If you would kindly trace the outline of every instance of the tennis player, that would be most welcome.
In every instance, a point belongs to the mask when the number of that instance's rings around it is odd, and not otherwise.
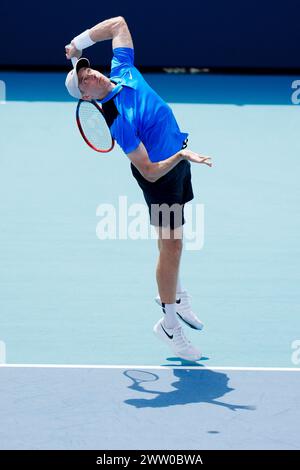
[[[113,137],[131,161],[131,171],[142,191],[150,212],[150,223],[157,228],[159,253],[156,274],[159,295],[155,299],[162,309],[163,317],[154,325],[154,333],[170,347],[177,357],[187,360],[195,361],[201,359],[201,352],[187,339],[180,321],[194,329],[201,330],[204,326],[192,310],[189,295],[180,282],[179,271],[182,248],[182,236],[184,220],[184,204],[193,199],[190,162],[212,166],[211,158],[186,149],[188,133],[181,132],[171,109],[149,85],[134,65],[134,49],[131,35],[124,17],[116,17],[104,21],[76,36],[65,49],[67,59],[75,57],[79,59],[66,78],[66,87],[73,97],[86,100],[94,99],[101,103]],[[91,68],[88,59],[81,57],[82,50],[104,40],[112,40],[113,56],[111,64],[110,78]]]

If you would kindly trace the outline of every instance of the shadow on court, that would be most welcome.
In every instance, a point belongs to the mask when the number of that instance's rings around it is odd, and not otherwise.
[[[182,369],[174,369],[173,373],[177,380],[171,383],[174,390],[166,392],[158,389],[154,390],[150,390],[134,380],[129,388],[138,392],[153,395],[153,398],[138,398],[125,400],[124,403],[139,408],[146,408],[151,407],[155,408],[189,404],[194,403],[206,403],[219,406],[224,407],[232,411],[241,410],[255,410],[256,408],[252,406],[235,404],[224,402],[220,399],[225,395],[235,389],[228,386],[229,378],[225,373],[217,372],[205,369],[204,370]],[[160,380],[159,375],[150,373],[156,378],[153,380]]]

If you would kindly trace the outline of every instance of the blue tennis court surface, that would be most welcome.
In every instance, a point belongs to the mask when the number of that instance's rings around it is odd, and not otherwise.
[[[2,385],[0,406],[1,420],[1,432],[0,449],[186,449],[299,449],[298,425],[300,417],[298,402],[298,392],[300,384],[300,374],[295,371],[240,371],[177,369],[148,370],[158,376],[157,380],[137,387],[123,374],[127,369],[85,369],[1,368],[0,374]]]
[[[189,148],[212,156],[214,167],[192,166],[195,199],[190,207],[192,215],[197,203],[202,205],[204,217],[204,244],[193,250],[200,228],[194,226],[193,238],[186,239],[180,275],[193,300],[193,307],[205,324],[204,332],[186,331],[204,355],[197,367],[171,357],[169,351],[154,336],[151,329],[162,313],[153,300],[156,294],[155,273],[157,249],[155,240],[123,238],[100,240],[96,232],[99,221],[98,205],[111,204],[118,212],[123,196],[129,209],[133,204],[143,204],[143,197],[131,175],[128,160],[117,146],[109,156],[100,157],[84,144],[75,125],[74,115],[76,104],[65,94],[63,74],[23,74],[3,73],[0,77],[6,84],[8,102],[0,105],[1,136],[0,209],[1,213],[0,314],[0,443],[0,449],[150,448],[155,449],[239,448],[299,449],[297,400],[299,387],[300,294],[299,205],[300,144],[299,140],[300,108],[291,102],[292,82],[298,77],[189,76],[150,75],[148,81],[171,105],[182,129],[190,133]],[[152,371],[159,376],[156,381],[133,387],[123,371],[134,366]]]

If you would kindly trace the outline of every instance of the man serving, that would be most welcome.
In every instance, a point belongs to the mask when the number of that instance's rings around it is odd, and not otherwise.
[[[66,48],[66,57],[71,60],[74,56],[79,59],[67,76],[66,87],[73,97],[86,100],[97,100],[101,104],[113,137],[131,161],[131,171],[142,191],[149,210],[151,224],[157,228],[159,254],[156,272],[156,276],[159,294],[155,300],[161,307],[164,316],[154,325],[154,333],[167,344],[178,357],[186,360],[195,361],[201,359],[201,353],[186,337],[181,322],[194,329],[201,330],[203,325],[192,310],[189,297],[179,278],[179,269],[182,250],[182,238],[184,219],[184,204],[193,199],[190,162],[212,166],[211,158],[186,149],[188,133],[181,132],[171,109],[165,102],[148,84],[134,65],[134,52],[131,34],[123,17],[116,17],[104,21],[76,36]],[[82,50],[104,40],[112,40],[113,56],[111,64],[110,78],[91,68],[88,59],[81,57]],[[167,213],[162,207],[170,209]]]

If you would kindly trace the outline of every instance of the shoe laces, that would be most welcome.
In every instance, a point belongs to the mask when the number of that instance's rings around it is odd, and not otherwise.
[[[192,343],[186,337],[182,327],[180,326],[174,329],[174,341],[178,347],[182,349],[183,348],[188,346]]]
[[[181,293],[179,293],[179,294],[181,302],[179,304],[182,310],[187,312],[188,311],[194,315],[191,308],[191,296],[185,291]]]

